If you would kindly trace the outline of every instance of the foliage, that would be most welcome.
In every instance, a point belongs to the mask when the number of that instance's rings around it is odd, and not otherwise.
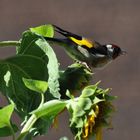
[[[56,56],[50,44],[46,41],[44,37],[49,37],[53,38],[54,34],[54,30],[52,25],[42,25],[42,26],[31,28],[23,33],[20,41],[15,41],[16,48],[17,52],[14,56],[10,57],[0,60],[0,90],[10,104],[0,109],[0,137],[3,137],[11,135],[13,138],[13,140],[18,140],[25,139],[31,140],[34,136],[47,134],[50,127],[55,121],[55,118],[65,109],[69,112],[70,116],[70,127],[73,134],[76,140],[87,139],[90,137],[96,137],[97,140],[101,140],[101,130],[103,126],[109,127],[110,123],[109,119],[114,109],[112,101],[115,97],[109,95],[109,89],[105,90],[99,87],[99,83],[93,85],[89,85],[91,79],[93,74],[82,65],[80,64],[74,64],[70,66],[65,70],[60,70],[58,61]],[[11,120],[11,116],[13,112],[17,113],[21,120],[23,128],[20,130],[18,128]],[[6,44],[7,45],[6,41],[0,43],[3,48]],[[15,139],[15,133],[20,131],[19,136]],[[67,140],[67,137],[62,137],[61,140]],[[11,45],[15,43],[11,41]],[[9,46],[10,45],[10,41],[8,41]]]

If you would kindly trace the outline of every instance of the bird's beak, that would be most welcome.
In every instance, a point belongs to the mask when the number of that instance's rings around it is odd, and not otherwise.
[[[122,50],[120,54],[121,55],[126,55],[128,53],[124,50]]]

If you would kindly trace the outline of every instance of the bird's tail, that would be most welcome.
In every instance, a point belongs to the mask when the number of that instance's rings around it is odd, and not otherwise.
[[[55,25],[52,26],[54,26],[54,30],[64,36],[68,38],[72,37],[77,39],[80,40],[82,39],[82,36],[80,36],[65,30]]]
[[[51,38],[49,37],[44,37],[47,42],[52,45],[57,45],[65,48],[70,46],[71,44],[71,42],[67,39]]]

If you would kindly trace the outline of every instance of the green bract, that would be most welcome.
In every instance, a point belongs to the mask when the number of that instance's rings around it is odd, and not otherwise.
[[[108,121],[108,119],[113,111],[114,111],[114,109],[109,98],[109,97],[111,98],[113,97],[109,95],[106,93],[110,90],[104,90],[100,88],[98,88],[98,82],[97,84],[85,87],[82,92],[82,93],[79,97],[75,99],[71,99],[67,105],[67,107],[70,113],[71,118],[70,121],[70,126],[72,130],[72,131],[75,135],[75,139],[77,140],[78,139],[80,140],[84,138],[83,136],[84,134],[85,129],[87,129],[87,136],[86,135],[85,139],[91,136],[92,135],[96,135],[98,128],[102,126],[103,127],[106,122],[107,125],[105,126],[109,127],[110,125],[110,121]],[[84,128],[87,126],[85,125],[89,125],[88,128]],[[92,118],[94,120],[89,120]],[[88,130],[89,128],[91,129],[89,130]],[[92,129],[92,132],[90,131]],[[97,110],[98,107],[98,112]],[[101,109],[104,108],[103,110]],[[91,128],[89,127],[93,127]]]

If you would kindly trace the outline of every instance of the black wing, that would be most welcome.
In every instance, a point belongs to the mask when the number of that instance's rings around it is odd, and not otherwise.
[[[107,49],[105,45],[101,45],[100,43],[96,42],[95,41],[95,46],[93,47],[88,49],[89,51],[90,52],[96,55],[98,54],[99,55],[107,55]]]

